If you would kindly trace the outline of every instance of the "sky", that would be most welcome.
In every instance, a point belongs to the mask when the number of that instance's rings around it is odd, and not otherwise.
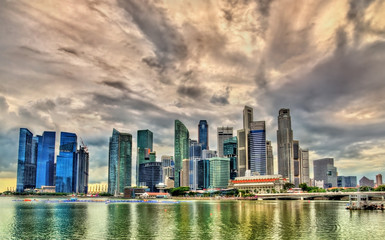
[[[299,140],[301,148],[310,149],[310,160],[333,156],[339,175],[356,175],[359,179],[364,175],[372,179],[379,173],[385,174],[385,15],[385,1],[381,0],[309,0],[225,0],[221,1],[197,0],[186,1],[174,0],[98,0],[26,1],[0,0],[0,191],[15,186],[16,179],[19,128],[26,127],[36,135],[46,131],[57,131],[57,146],[61,131],[74,132],[87,144],[90,152],[90,184],[107,182],[108,144],[113,128],[133,135],[133,149],[136,149],[136,137],[138,129],[150,129],[154,134],[154,149],[159,160],[162,155],[173,155],[174,120],[179,119],[188,127],[192,139],[197,139],[197,125],[202,118],[209,122],[209,149],[217,149],[216,127],[231,126],[235,131],[242,128],[242,111],[245,104],[254,108],[254,120],[266,120],[267,138],[272,141],[277,169],[276,138],[278,112],[280,108],[290,108],[294,138]]]

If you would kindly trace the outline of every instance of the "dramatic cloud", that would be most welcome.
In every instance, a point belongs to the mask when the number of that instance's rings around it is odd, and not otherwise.
[[[107,182],[108,142],[113,128],[133,134],[135,150],[137,129],[149,129],[154,132],[154,146],[158,159],[164,154],[173,155],[173,126],[175,118],[181,120],[189,128],[191,138],[196,140],[198,120],[206,119],[210,127],[210,148],[216,149],[216,127],[231,126],[236,130],[242,127],[242,110],[244,105],[253,106],[255,120],[266,120],[268,139],[272,141],[275,149],[278,110],[283,107],[291,108],[294,135],[303,148],[309,148],[312,160],[321,157],[334,157],[340,174],[374,177],[378,173],[383,173],[385,162],[385,112],[384,108],[385,80],[385,34],[385,1],[317,0],[313,1],[265,0],[167,1],[127,1],[123,0],[79,1],[2,1],[0,11],[0,168],[0,178],[16,177],[19,127],[28,127],[35,135],[47,130],[57,131],[57,146],[61,131],[75,132],[88,145],[91,154],[90,169],[90,183]]]

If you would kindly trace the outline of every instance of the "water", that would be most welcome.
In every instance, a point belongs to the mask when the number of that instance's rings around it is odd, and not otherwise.
[[[233,239],[336,239],[385,239],[385,211],[350,211],[344,209],[347,202],[331,201],[188,201],[177,204],[157,203],[117,203],[113,204],[97,203],[53,203],[31,202],[14,202],[12,198],[0,198],[0,239],[163,239]]]

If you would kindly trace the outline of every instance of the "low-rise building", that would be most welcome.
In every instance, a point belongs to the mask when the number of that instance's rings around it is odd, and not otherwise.
[[[284,189],[284,185],[287,181],[287,179],[283,178],[282,175],[260,175],[258,176],[236,177],[235,179],[230,181],[229,188],[234,188],[240,190],[248,190],[255,193],[266,193],[279,192]]]

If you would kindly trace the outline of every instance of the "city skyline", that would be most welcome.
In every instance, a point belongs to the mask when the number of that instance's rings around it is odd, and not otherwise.
[[[225,126],[234,127],[234,137],[242,126],[242,110],[245,105],[254,108],[254,119],[266,121],[266,137],[273,147],[275,174],[277,170],[277,119],[279,108],[290,108],[293,138],[300,140],[301,148],[309,149],[310,170],[315,159],[334,158],[339,175],[375,178],[378,173],[384,174],[385,158],[385,113],[383,109],[385,87],[383,66],[385,62],[385,20],[380,13],[385,11],[385,3],[380,1],[296,1],[293,5],[292,1],[240,1],[236,3],[221,1],[157,1],[102,1],[96,2],[4,1],[0,10],[0,51],[0,129],[0,187],[7,188],[6,182],[16,183],[19,128],[27,128],[34,133],[46,131],[73,132],[82,137],[90,150],[90,183],[107,183],[108,141],[113,128],[132,134],[133,150],[136,146],[137,130],[148,129],[154,133],[154,148],[159,162],[161,155],[174,155],[174,120],[178,119],[186,125],[191,139],[198,140],[197,123],[206,119],[209,126],[209,149],[216,150],[217,127]],[[59,137],[56,141],[56,154],[59,148]],[[132,150],[132,158],[136,160],[136,151]]]

